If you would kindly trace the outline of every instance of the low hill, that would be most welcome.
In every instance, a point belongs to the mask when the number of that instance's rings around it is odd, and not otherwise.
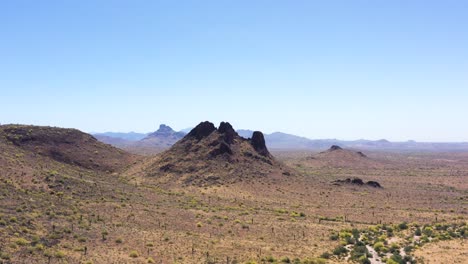
[[[92,136],[75,129],[69,129],[39,126],[19,125],[4,125],[0,127],[0,143],[3,148],[15,148],[23,153],[30,153],[35,156],[39,155],[56,161],[89,169],[105,171],[115,171],[121,169],[130,163],[132,159],[132,155],[112,146],[102,143]]]
[[[307,158],[308,164],[313,166],[338,167],[348,167],[353,168],[372,167],[376,167],[384,165],[379,161],[370,158],[361,151],[356,151],[348,149],[344,149],[337,145],[332,145],[328,150],[318,153]]]
[[[204,185],[208,185],[220,183],[230,183],[270,175],[280,176],[284,173],[289,174],[269,152],[266,146],[263,134],[258,131],[254,132],[251,139],[246,139],[238,135],[229,123],[222,122],[218,129],[210,122],[206,121],[201,123],[189,132],[186,136],[171,147],[171,148],[152,160],[142,169],[148,176],[155,177],[166,182],[177,182],[185,184]]]

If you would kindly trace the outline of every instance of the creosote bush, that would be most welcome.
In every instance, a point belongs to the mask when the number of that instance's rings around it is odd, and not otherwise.
[[[130,252],[129,257],[134,258],[138,258],[139,256],[138,252],[135,250],[134,250]]]

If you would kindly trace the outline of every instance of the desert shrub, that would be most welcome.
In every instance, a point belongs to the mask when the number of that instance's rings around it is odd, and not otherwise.
[[[345,247],[340,245],[341,246],[337,246],[333,251],[333,254],[339,256],[347,253],[348,251]]]
[[[313,258],[311,259],[304,259],[302,262],[302,264],[326,264],[327,262],[327,260],[326,259],[318,258]]]
[[[371,264],[371,262],[366,255],[361,255],[363,256],[359,257],[357,261],[361,264]]]
[[[352,237],[352,233],[347,231],[342,231],[338,233],[340,234],[339,235],[340,239],[345,240],[348,238]]]
[[[24,246],[29,244],[30,242],[23,238],[18,238],[15,240],[15,244],[19,246]]]
[[[45,248],[43,244],[38,243],[38,244],[35,245],[35,250],[38,251],[43,251]]]
[[[272,263],[276,262],[276,259],[272,256],[268,256],[268,258],[267,256],[265,260],[268,262]]]
[[[123,239],[121,238],[117,238],[115,241],[115,243],[119,244],[123,243]]]
[[[401,231],[402,230],[406,230],[408,228],[408,224],[405,222],[401,223],[398,225],[398,227]]]
[[[399,252],[400,246],[399,248],[398,244],[394,243],[392,243],[390,247],[390,252],[392,253]]]
[[[279,261],[282,263],[291,263],[291,261],[289,257],[284,257]]]
[[[404,249],[405,252],[408,253],[412,251],[414,249],[413,246],[409,245],[410,246],[405,246]]]
[[[422,234],[422,232],[420,228],[418,227],[415,231],[415,236],[421,236]]]
[[[386,248],[383,242],[376,242],[374,245],[374,249],[378,252],[386,252]]]
[[[147,260],[147,263],[155,263],[155,260],[151,257],[150,256]]]
[[[0,252],[0,259],[6,260],[10,260],[11,257],[8,253],[4,252]]]
[[[321,254],[320,257],[321,258],[325,259],[329,259],[332,255],[328,252],[325,252]]]
[[[351,259],[354,260],[359,260],[363,255],[366,259],[369,253],[366,247],[367,246],[355,246],[351,252]]]
[[[395,253],[390,257],[389,261],[394,261],[394,263],[401,264],[406,264],[406,260],[404,260],[402,256],[397,253]],[[387,260],[387,264],[389,263]]]
[[[339,236],[338,234],[334,233],[333,232],[330,236],[330,240],[334,241],[338,240]]]
[[[54,256],[57,258],[61,259],[65,257],[65,252],[58,250],[60,251],[55,252]]]
[[[134,250],[130,252],[129,257],[134,258],[138,258],[139,256],[138,252]]]
[[[427,237],[431,237],[433,234],[433,228],[429,226],[425,226],[427,227],[424,227],[423,231],[422,231],[424,235],[429,236]]]
[[[347,245],[354,244],[356,243],[356,240],[352,237],[347,237],[345,240],[345,241]]]

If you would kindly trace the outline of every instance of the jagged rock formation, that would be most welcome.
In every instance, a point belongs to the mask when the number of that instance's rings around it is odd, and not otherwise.
[[[343,185],[343,184],[359,186],[368,186],[376,188],[384,188],[376,181],[369,181],[364,183],[364,182],[362,179],[358,178],[348,178],[344,180],[337,180],[332,183],[335,185]]]
[[[206,137],[212,133],[212,132],[216,131],[216,127],[211,123],[207,121],[206,121],[204,122],[203,122],[198,125],[188,133],[187,138],[195,138],[198,140],[200,140]]]
[[[266,146],[264,137],[263,133],[259,132],[260,131],[255,131],[253,134],[251,141],[252,145],[256,151],[260,154],[264,156],[269,156],[270,154]]]
[[[250,139],[246,139],[240,136],[228,122],[222,122],[217,129],[211,122],[206,121],[201,123],[194,128],[182,139],[175,144],[169,149],[153,160],[149,166],[144,169],[148,175],[171,181],[181,182],[185,184],[206,185],[217,183],[229,183],[256,177],[261,177],[272,173],[276,173],[284,176],[292,173],[283,169],[279,162],[277,162],[269,152],[266,146],[263,134],[257,130]]]

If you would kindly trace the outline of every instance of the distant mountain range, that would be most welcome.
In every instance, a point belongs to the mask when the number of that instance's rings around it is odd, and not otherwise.
[[[102,133],[90,133],[97,138],[98,137],[108,137],[112,138],[121,139],[129,141],[137,141],[142,139],[146,137],[149,133],[142,133],[130,132],[126,133],[122,132],[106,132]]]
[[[311,139],[281,132],[275,132],[270,134],[265,134],[265,139],[267,147],[272,150],[308,150],[321,151],[327,149],[332,145],[337,145],[343,147],[354,149],[390,151],[468,151],[468,142],[453,143],[421,142],[417,142],[412,140],[403,142],[391,142],[385,139],[377,140],[367,140],[363,139],[351,141],[332,139]],[[96,138],[102,142],[121,148],[137,153],[150,154],[157,153],[170,147],[187,134],[192,129],[188,128],[178,132],[166,125],[162,124],[157,131],[150,133],[139,133],[131,132],[127,133],[115,132],[97,133],[93,134]],[[247,138],[252,138],[253,130],[240,129],[235,131],[242,137]]]

